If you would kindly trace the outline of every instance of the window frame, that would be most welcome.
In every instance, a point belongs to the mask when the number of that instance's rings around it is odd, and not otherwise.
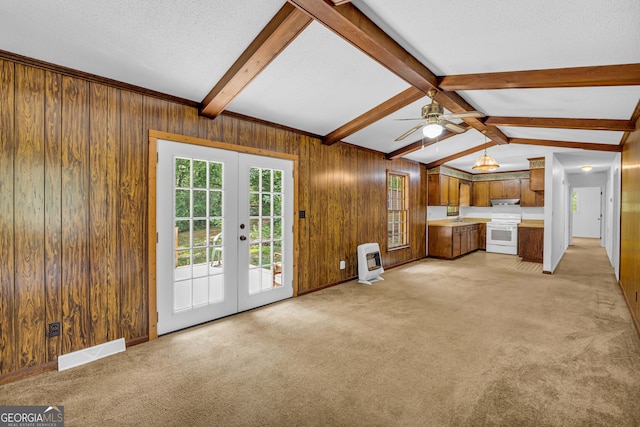
[[[410,227],[409,218],[409,197],[410,181],[408,173],[390,170],[387,170],[386,176],[387,204],[387,251],[393,251],[410,247],[409,234]],[[392,189],[390,186],[392,178],[398,178],[402,181],[401,198],[401,209],[391,209],[393,202],[391,196]],[[404,239],[400,239],[398,243],[393,243],[397,237],[404,236]],[[392,226],[398,224],[397,228]]]

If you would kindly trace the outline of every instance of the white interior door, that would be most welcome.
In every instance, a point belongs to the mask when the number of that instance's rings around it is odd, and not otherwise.
[[[582,188],[575,188],[573,196],[574,197],[573,206],[573,224],[572,228],[574,237],[601,238],[601,217],[602,213],[601,206],[601,187],[584,187]]]
[[[163,334],[286,298],[293,295],[293,182],[291,161],[251,155],[188,144],[158,140],[156,229],[158,233],[156,253],[157,273],[158,333]]]

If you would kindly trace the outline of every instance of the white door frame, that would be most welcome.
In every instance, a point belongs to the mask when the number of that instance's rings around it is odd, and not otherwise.
[[[148,171],[148,202],[147,230],[148,286],[148,302],[149,340],[158,338],[157,323],[157,313],[156,243],[157,239],[156,218],[157,155],[157,141],[160,139],[215,148],[268,157],[273,157],[293,161],[294,190],[292,207],[293,216],[293,298],[298,295],[298,275],[297,271],[298,247],[298,155],[276,152],[203,139],[153,130],[149,130]]]

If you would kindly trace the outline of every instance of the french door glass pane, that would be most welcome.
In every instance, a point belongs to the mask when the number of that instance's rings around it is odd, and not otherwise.
[[[249,222],[250,227],[249,234],[250,239],[249,252],[250,265],[249,280],[249,293],[254,294],[271,290],[275,287],[282,286],[282,230],[282,202],[283,198],[282,171],[274,169],[251,167],[249,171],[249,213],[250,217]]]
[[[204,160],[176,157],[174,161],[174,207],[175,243],[174,294],[174,311],[184,311],[197,307],[218,302],[224,300],[224,266],[223,259],[224,247],[222,239],[224,226],[223,207],[224,194],[223,163]]]

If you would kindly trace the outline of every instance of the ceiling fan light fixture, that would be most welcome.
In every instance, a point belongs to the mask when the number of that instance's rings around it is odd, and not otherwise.
[[[581,167],[582,171],[587,172],[592,170],[592,166],[589,165],[585,165]]]
[[[425,126],[424,126],[422,130],[424,136],[430,138],[434,138],[442,134],[443,128],[440,124],[436,123],[430,123]]]

